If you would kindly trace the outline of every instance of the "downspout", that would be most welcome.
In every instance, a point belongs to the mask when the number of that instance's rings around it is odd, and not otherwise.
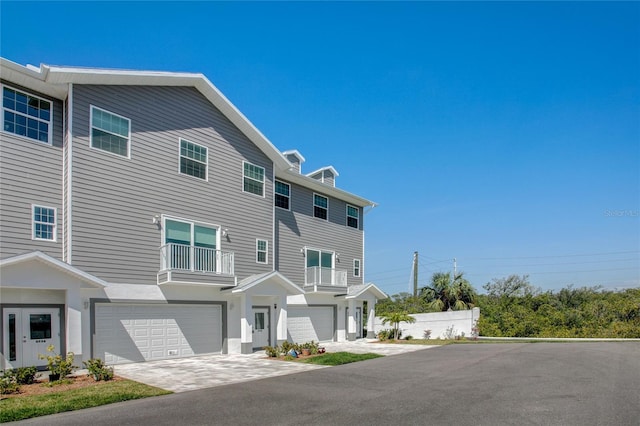
[[[69,83],[68,103],[67,134],[67,165],[66,169],[67,177],[67,182],[66,219],[65,217],[67,231],[66,246],[66,262],[71,265],[72,263],[72,177],[73,175],[72,170],[73,148],[72,138],[73,133],[72,129],[73,125],[73,83]]]

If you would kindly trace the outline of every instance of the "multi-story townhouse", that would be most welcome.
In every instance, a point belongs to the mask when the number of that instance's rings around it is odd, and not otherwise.
[[[37,357],[52,343],[60,352],[74,351],[79,361],[98,356],[110,364],[209,353],[244,353],[286,341],[343,340],[361,337],[364,314],[368,334],[372,334],[375,301],[386,296],[373,284],[364,285],[364,212],[375,204],[335,187],[336,172],[331,166],[306,175],[301,168],[304,158],[296,151],[280,152],[201,74],[151,72],[20,65],[0,58],[3,100],[0,154],[0,288],[2,368],[41,364]]]

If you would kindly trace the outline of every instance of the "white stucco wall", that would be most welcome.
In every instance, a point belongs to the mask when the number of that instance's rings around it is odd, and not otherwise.
[[[471,310],[441,312],[417,314],[411,314],[416,320],[414,324],[401,323],[402,337],[411,336],[416,339],[421,339],[425,338],[425,330],[431,330],[430,339],[443,339],[448,334],[455,336],[461,336],[463,332],[465,336],[470,337],[473,333],[473,329],[480,316],[480,309],[476,307]],[[382,325],[382,317],[375,317],[375,329],[376,333],[381,330],[391,328],[390,324]]]

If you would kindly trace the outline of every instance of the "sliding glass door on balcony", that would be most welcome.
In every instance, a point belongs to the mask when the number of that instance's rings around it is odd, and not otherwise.
[[[306,249],[306,285],[341,286],[346,286],[346,271],[339,271],[334,268],[335,256],[334,252]]]
[[[218,229],[214,227],[205,226],[193,223],[167,219],[165,222],[165,242],[166,262],[165,269],[210,272],[216,272],[218,263],[217,236]]]

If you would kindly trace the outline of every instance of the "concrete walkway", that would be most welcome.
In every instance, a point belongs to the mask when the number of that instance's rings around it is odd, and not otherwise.
[[[182,392],[231,384],[296,373],[318,369],[327,367],[302,363],[281,361],[267,358],[263,350],[249,355],[211,355],[116,365],[115,370],[116,375],[157,387],[175,392]],[[334,352],[345,351],[355,353],[378,353],[384,355],[394,355],[434,347],[432,346],[383,344],[370,343],[365,340],[361,340],[354,342],[338,343],[334,342],[322,344],[328,352]]]

